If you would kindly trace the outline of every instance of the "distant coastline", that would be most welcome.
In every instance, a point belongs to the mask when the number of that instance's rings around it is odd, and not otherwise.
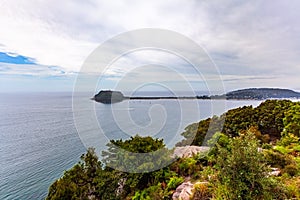
[[[224,100],[254,100],[277,99],[300,98],[300,93],[294,91],[289,89],[273,88],[248,88],[244,89],[232,91],[225,94],[219,95],[215,95],[207,96],[209,95],[195,96],[184,96],[180,97],[172,96],[134,96],[128,97],[123,95],[121,91],[102,90],[91,99],[101,103],[108,104],[120,102],[124,100],[149,100],[172,99],[188,99],[219,100],[217,99]]]

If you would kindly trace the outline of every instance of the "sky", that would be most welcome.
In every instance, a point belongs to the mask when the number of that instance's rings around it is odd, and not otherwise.
[[[171,52],[154,49],[145,49],[135,50],[125,55],[121,55],[107,67],[105,72],[94,71],[88,75],[99,80],[93,89],[114,89],[117,85],[121,90],[142,88],[150,90],[166,87],[170,89],[185,90],[185,83],[188,82],[193,90],[231,91],[237,89],[253,87],[268,87],[287,88],[300,91],[300,11],[300,1],[294,0],[285,1],[281,0],[266,1],[262,0],[245,1],[233,0],[154,0],[150,1],[140,0],[116,1],[92,0],[81,1],[77,0],[67,0],[63,1],[53,0],[1,0],[0,8],[0,92],[43,92],[72,91],[78,77],[82,73],[82,67],[94,50],[110,39],[130,31],[147,28],[161,29],[175,32],[189,38],[200,46],[203,50],[202,55],[198,55],[189,45],[183,43],[182,50],[197,57],[205,56],[212,62],[207,68],[214,66],[218,70],[213,73],[206,70],[204,63],[199,74],[187,60]],[[116,43],[108,54],[113,53],[127,43]],[[206,86],[221,80],[222,88]]]

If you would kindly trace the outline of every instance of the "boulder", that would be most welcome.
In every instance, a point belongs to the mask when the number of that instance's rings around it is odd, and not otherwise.
[[[184,158],[193,157],[193,156],[198,154],[199,153],[203,153],[209,151],[210,147],[204,146],[185,146],[183,147],[176,147],[174,151],[174,157]]]
[[[193,193],[193,189],[194,185],[189,181],[183,183],[177,187],[175,192],[172,197],[173,200],[189,200]]]
[[[172,200],[190,200],[194,195],[195,186],[198,185],[198,186],[204,184],[202,185],[206,185],[209,183],[207,182],[197,182],[193,184],[189,181],[187,181],[178,186],[172,196]]]

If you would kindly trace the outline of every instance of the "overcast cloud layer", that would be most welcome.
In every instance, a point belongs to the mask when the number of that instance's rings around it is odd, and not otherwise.
[[[50,89],[48,79],[56,79],[65,85],[62,89],[71,90],[73,86],[74,74],[78,73],[82,64],[89,54],[101,43],[118,34],[135,29],[146,28],[157,28],[166,29],[178,32],[192,39],[204,48],[218,67],[222,76],[226,90],[249,87],[280,87],[300,90],[300,36],[300,1],[293,0],[255,1],[215,0],[207,1],[165,0],[144,1],[138,0],[130,1],[96,1],[88,0],[84,1],[32,0],[2,0],[0,4],[0,52],[20,55],[34,59],[35,63],[27,65],[0,63],[0,87],[2,91],[14,89],[18,90],[26,82],[42,80],[45,90]],[[122,58],[107,74],[109,80],[124,74],[122,67],[136,64],[154,55],[158,63],[172,60],[171,64],[175,69],[188,76],[194,82],[193,74],[180,59],[170,59],[170,57],[148,52]],[[140,76],[135,74],[137,81],[145,78],[142,70],[137,70]],[[159,76],[167,78],[167,72],[161,71]],[[150,71],[147,76],[156,76],[155,71]],[[169,81],[175,81],[171,76]],[[32,84],[28,84],[29,90]],[[32,90],[39,90],[33,87]]]

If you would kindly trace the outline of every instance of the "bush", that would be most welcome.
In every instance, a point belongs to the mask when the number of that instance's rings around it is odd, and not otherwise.
[[[177,187],[178,186],[185,181],[184,180],[182,177],[173,177],[171,178],[170,179],[167,184],[167,189],[170,190],[176,189]]]
[[[283,170],[282,169],[282,173],[286,173],[290,175],[290,176],[294,176],[298,174],[298,168],[296,164],[290,164],[286,166],[285,166]]]
[[[287,187],[288,192],[288,196],[289,198],[300,199],[300,177],[296,177],[294,178],[290,178],[285,181],[285,183]]]
[[[277,143],[278,145],[285,146],[285,147],[290,145],[293,144],[299,144],[299,137],[295,136],[296,135],[289,133],[283,134],[283,138],[282,136],[281,138]]]
[[[295,135],[300,137],[300,114],[299,116],[300,110],[300,104],[299,102],[295,102],[285,113],[285,118],[284,116],[283,123],[284,127],[283,132],[285,134],[291,133]]]
[[[281,153],[282,154],[290,154],[288,153],[292,152],[292,150],[287,148],[283,146],[275,146],[274,149],[275,150]]]
[[[293,160],[290,155],[285,155],[277,151],[275,151],[272,149],[268,150],[265,150],[264,152],[267,163],[273,167],[281,168],[282,169],[287,165],[291,164],[293,161]]]
[[[217,159],[217,166],[219,170],[218,179],[216,186],[216,191],[215,195],[216,199],[271,199],[279,194],[273,191],[280,190],[272,178],[266,176],[267,172],[269,171],[266,160],[264,160],[263,154],[258,152],[259,143],[254,134],[249,133],[232,139],[230,142],[231,150],[223,148],[220,149]]]
[[[193,192],[192,199],[197,200],[206,200],[211,199],[212,195],[210,189],[207,184],[201,183],[196,183],[194,186],[194,190]]]

